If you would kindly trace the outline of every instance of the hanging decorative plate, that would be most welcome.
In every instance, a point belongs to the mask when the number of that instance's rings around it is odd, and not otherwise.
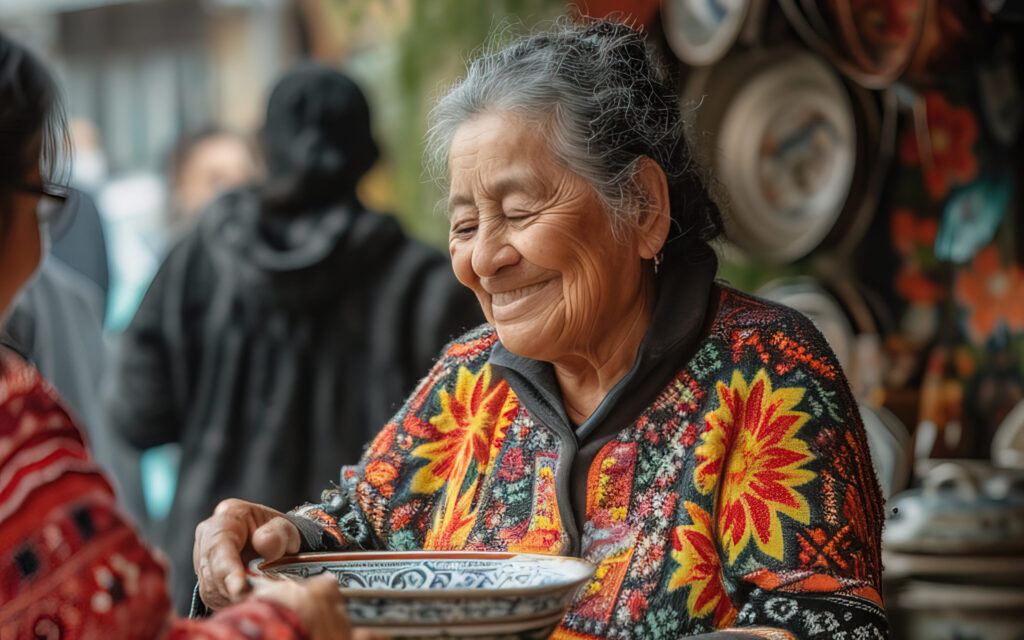
[[[813,50],[827,59],[846,76],[863,87],[871,89],[882,89],[889,86],[906,72],[913,62],[925,32],[926,21],[934,16],[931,7],[935,0],[778,0],[782,11],[798,36]]]
[[[823,61],[806,52],[789,49],[740,57],[695,82],[708,81],[703,90],[708,99],[701,109],[709,115],[698,115],[695,141],[699,156],[712,163],[715,174],[729,193],[722,205],[728,238],[750,255],[779,263],[791,262],[808,254],[826,237],[839,216],[849,192],[857,158],[856,126],[849,95],[835,73]]]
[[[685,63],[697,66],[713,64],[723,57],[734,44],[746,20],[750,6],[750,0],[665,0],[662,4],[662,22],[667,40],[674,53]]]
[[[861,404],[859,408],[865,430],[872,459],[884,498],[887,499],[906,488],[910,475],[912,463],[911,439],[907,430],[893,414],[884,408],[874,408]]]

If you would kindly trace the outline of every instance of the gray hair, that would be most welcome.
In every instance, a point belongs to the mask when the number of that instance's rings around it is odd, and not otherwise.
[[[648,48],[642,33],[626,25],[604,20],[575,23],[566,19],[557,21],[551,30],[528,35],[503,48],[491,43],[468,67],[466,76],[441,96],[430,113],[427,141],[427,165],[434,176],[446,183],[449,147],[459,126],[485,112],[509,112],[541,122],[549,136],[551,152],[563,164],[592,185],[609,213],[613,232],[617,237],[639,221],[646,209],[646,195],[636,180],[643,156],[655,161],[665,173],[669,186],[672,217],[679,229],[678,237],[686,236],[705,242],[721,232],[721,218],[694,166],[684,137],[685,129],[676,92],[667,72]]]

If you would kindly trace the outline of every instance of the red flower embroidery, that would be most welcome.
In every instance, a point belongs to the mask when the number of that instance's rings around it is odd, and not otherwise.
[[[958,301],[969,313],[967,326],[970,337],[975,343],[982,343],[992,335],[1000,323],[1004,323],[1013,332],[1024,328],[1024,270],[1014,263],[1003,268],[998,250],[995,246],[989,246],[980,252],[969,267],[957,276],[955,290]]]
[[[643,616],[648,606],[647,600],[639,590],[633,590],[630,594],[627,600],[627,605],[630,611],[630,616],[633,621],[639,621]]]
[[[525,463],[521,448],[515,447],[509,450],[503,458],[498,474],[499,478],[508,481],[517,481],[525,475]]]
[[[905,254],[921,247],[931,249],[934,245],[939,229],[938,221],[933,218],[926,217],[918,218],[908,209],[899,206],[892,211],[890,222],[891,237],[897,250],[901,253]]]
[[[978,137],[978,130],[974,115],[968,107],[953,107],[943,94],[935,91],[926,93],[925,99],[930,147],[930,163],[921,151],[915,131],[909,130],[903,133],[900,142],[900,154],[902,162],[908,166],[923,165],[923,177],[929,194],[935,201],[945,197],[951,186],[966,184],[975,178],[977,173],[977,161],[973,149]]]
[[[672,574],[668,588],[669,592],[688,586],[687,609],[691,617],[703,617],[713,613],[714,626],[721,627],[731,624],[737,613],[728,597],[722,578],[720,559],[711,535],[712,527],[710,515],[697,504],[690,502],[684,502],[692,524],[678,526],[673,530],[672,539],[673,549],[670,555],[679,566]]]
[[[804,396],[804,389],[796,387],[774,389],[766,371],[761,369],[749,386],[740,371],[734,371],[730,385],[719,382],[716,387],[720,400],[719,408],[707,414],[705,420],[712,429],[702,435],[703,442],[696,450],[698,465],[694,477],[697,488],[706,495],[718,489],[717,529],[729,562],[733,563],[752,537],[763,553],[779,560],[783,559],[784,543],[780,514],[805,524],[811,519],[807,499],[795,488],[813,480],[815,474],[803,466],[814,458],[804,441],[795,436],[810,416],[795,409]]]

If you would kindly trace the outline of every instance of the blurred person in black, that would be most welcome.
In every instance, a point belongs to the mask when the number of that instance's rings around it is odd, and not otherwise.
[[[176,604],[184,611],[195,583],[191,556],[195,526],[224,498],[237,497],[284,509],[315,495],[325,482],[337,481],[338,465],[357,461],[363,446],[398,407],[446,341],[483,320],[472,293],[456,281],[445,255],[406,237],[395,218],[366,210],[356,196],[356,184],[378,159],[378,149],[371,135],[369,106],[356,83],[336,70],[308,63],[284,75],[271,94],[261,139],[268,175],[262,184],[229,193],[216,200],[168,255],[122,340],[106,407],[113,428],[140,449],[177,441],[182,447],[179,480],[164,531],[158,537],[173,560]]]

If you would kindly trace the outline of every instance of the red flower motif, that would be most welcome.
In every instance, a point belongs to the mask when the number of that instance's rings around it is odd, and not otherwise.
[[[918,218],[908,209],[899,207],[892,210],[890,224],[891,236],[897,250],[901,253],[906,254],[920,247],[933,248],[938,233],[939,227],[938,221],[933,218],[926,217]]]
[[[913,303],[928,305],[933,305],[944,299],[947,291],[940,285],[924,274],[914,265],[906,264],[896,276],[894,285],[897,292],[903,299]]]
[[[692,524],[675,527],[672,534],[673,549],[670,555],[679,566],[672,574],[668,588],[669,592],[688,586],[687,609],[690,616],[699,618],[713,613],[715,628],[730,625],[738,614],[727,595],[722,577],[720,558],[711,534],[712,529],[711,516],[696,503],[684,502]]]
[[[640,590],[633,590],[630,594],[627,600],[627,605],[630,611],[630,616],[633,621],[639,621],[643,616],[648,606],[648,602]]]
[[[681,442],[684,446],[689,447],[693,445],[696,441],[696,430],[693,424],[691,423],[687,425],[681,438]]]
[[[762,368],[748,385],[741,372],[735,370],[728,386],[721,382],[716,385],[721,405],[704,418],[713,429],[702,435],[703,442],[696,450],[698,464],[694,478],[698,490],[706,495],[718,489],[717,529],[729,562],[733,563],[752,538],[763,553],[780,560],[784,557],[784,542],[780,517],[783,514],[806,525],[810,520],[808,500],[795,488],[813,480],[816,474],[803,466],[814,459],[807,444],[796,435],[810,416],[794,409],[804,397],[804,388],[792,387],[774,389],[766,371]]]
[[[970,267],[957,276],[955,288],[958,301],[969,313],[967,325],[969,336],[975,343],[983,343],[994,333],[999,324],[1004,323],[1010,331],[1024,330],[1024,271],[1016,264],[1002,266],[998,248],[990,245],[975,257]]]
[[[515,447],[509,450],[503,458],[498,474],[499,478],[510,482],[518,480],[525,475],[525,463],[521,448]]]
[[[390,524],[392,531],[397,531],[406,527],[421,506],[422,500],[415,500],[395,509],[392,514],[390,520]]]
[[[968,107],[953,107],[942,93],[932,91],[925,94],[928,134],[930,142],[930,160],[922,153],[914,129],[904,132],[900,141],[900,154],[902,162],[908,166],[923,165],[923,175],[928,194],[935,200],[942,199],[948,193],[950,186],[967,184],[977,176],[977,161],[973,149],[978,137],[978,132],[975,116]]]

